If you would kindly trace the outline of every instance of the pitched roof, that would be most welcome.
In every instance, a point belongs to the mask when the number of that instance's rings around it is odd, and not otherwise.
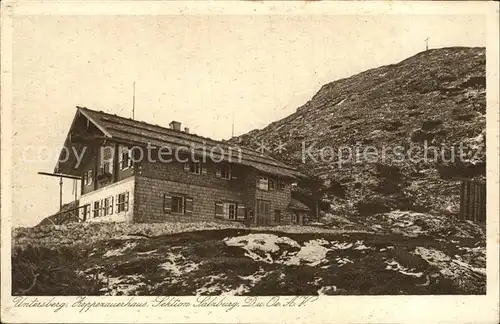
[[[181,147],[187,147],[193,150],[195,153],[200,155],[210,153],[227,161],[250,166],[264,173],[279,175],[285,177],[306,177],[294,168],[269,156],[261,154],[251,149],[240,146],[233,145],[194,134],[172,129],[103,112],[89,109],[85,107],[77,107],[77,114],[79,112],[89,120],[103,133],[105,137],[116,141],[128,143],[135,145],[150,145],[154,147],[167,147],[174,149]]]

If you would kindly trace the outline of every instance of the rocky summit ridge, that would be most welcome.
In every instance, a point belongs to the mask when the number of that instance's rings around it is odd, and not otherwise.
[[[286,118],[274,122],[265,127],[231,139],[230,142],[256,148],[263,143],[278,158],[292,164],[319,181],[319,187],[310,188],[329,205],[325,210],[330,213],[345,215],[371,214],[395,209],[454,214],[458,213],[459,193],[459,181],[463,179],[483,178],[485,173],[486,85],[485,48],[451,47],[424,51],[398,63],[376,68],[326,84],[307,102]],[[367,152],[376,151],[375,157],[368,158]],[[275,151],[278,146],[282,148],[281,152]],[[362,156],[358,160],[351,156]]]

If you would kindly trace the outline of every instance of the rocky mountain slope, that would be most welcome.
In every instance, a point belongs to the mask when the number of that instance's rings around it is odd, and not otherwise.
[[[315,193],[321,195],[330,206],[330,212],[341,215],[374,213],[397,209],[454,214],[458,211],[459,180],[465,178],[483,178],[485,173],[485,121],[486,105],[485,48],[452,47],[425,51],[398,63],[369,70],[345,79],[338,80],[325,85],[306,103],[289,116],[265,127],[231,139],[231,142],[257,148],[263,143],[277,157],[295,165],[304,172],[319,179],[321,184]],[[282,144],[283,151],[276,150]],[[459,158],[460,151],[464,157]]]

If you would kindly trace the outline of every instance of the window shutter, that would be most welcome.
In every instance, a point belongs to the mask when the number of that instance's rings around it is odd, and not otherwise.
[[[244,205],[238,205],[237,208],[237,219],[240,220],[244,220],[246,217],[246,209]]]
[[[193,198],[191,197],[186,197],[185,200],[185,214],[189,216],[191,216],[193,211]]]
[[[124,211],[128,211],[129,209],[129,192],[126,192],[125,196]]]
[[[185,172],[189,172],[190,168],[190,164],[188,163],[184,163],[184,170]]]
[[[205,175],[207,174],[207,167],[204,163],[200,163],[201,172],[204,176]]]
[[[115,197],[111,196],[107,199],[111,200],[109,202],[108,213],[109,215],[113,214],[113,208],[114,198]]]
[[[216,176],[218,177],[222,177],[221,168],[220,166],[217,166],[216,171]]]
[[[229,204],[225,203],[223,205],[223,217],[226,219],[230,218],[229,217]]]
[[[119,204],[119,195],[116,195],[115,198],[116,209],[117,213],[119,210],[119,206],[118,208]]]
[[[103,198],[100,202],[99,215],[99,216],[103,216],[104,214],[104,200]]]
[[[224,214],[224,208],[223,203],[217,202],[215,204],[215,217],[219,218],[223,218]]]
[[[164,201],[163,208],[165,213],[169,213],[171,212],[172,198],[170,195],[164,194]]]

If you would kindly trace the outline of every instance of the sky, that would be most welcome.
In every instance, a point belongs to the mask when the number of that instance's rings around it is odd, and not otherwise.
[[[32,226],[59,209],[59,179],[37,175],[39,171],[52,172],[78,105],[130,117],[132,113],[133,81],[136,82],[135,119],[166,126],[173,120],[178,120],[193,133],[218,139],[231,138],[233,114],[235,135],[243,134],[289,115],[311,98],[323,84],[383,65],[396,63],[425,49],[425,38],[429,37],[429,48],[456,46],[486,46],[486,30],[484,16],[399,16],[395,15],[359,16],[348,15],[338,16],[133,16],[14,16],[12,81],[13,177],[13,226]],[[64,202],[72,201],[72,180],[64,180]]]

